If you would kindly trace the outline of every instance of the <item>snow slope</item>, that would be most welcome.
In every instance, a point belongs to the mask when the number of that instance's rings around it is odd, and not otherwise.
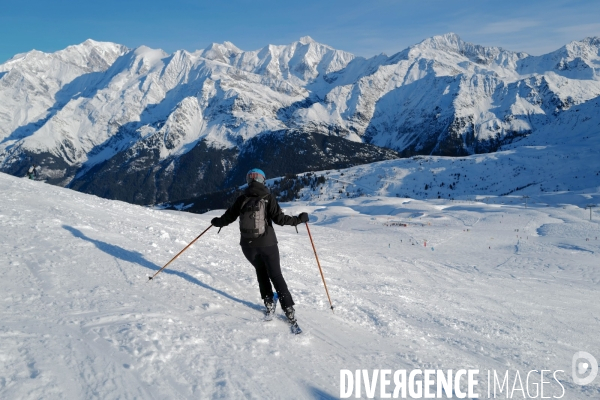
[[[306,333],[292,337],[284,320],[262,323],[261,304],[252,267],[242,258],[236,226],[210,231],[151,283],[148,278],[205,228],[217,211],[201,215],[151,209],[103,199],[54,186],[0,174],[0,398],[7,399],[118,399],[214,398],[327,399],[339,397],[339,369],[475,368],[500,371],[565,370],[559,377],[569,399],[591,399],[600,396],[598,383],[583,387],[574,385],[570,375],[571,356],[577,351],[597,352],[600,347],[597,330],[600,243],[597,239],[600,215],[597,209],[589,222],[589,211],[549,194],[544,205],[492,204],[382,197],[288,203],[283,205],[287,213],[310,212],[311,229],[335,307],[335,315],[330,311],[305,228],[277,227],[284,274],[297,304],[298,320]],[[600,194],[592,192],[579,196],[597,204]],[[554,384],[550,393],[559,397],[561,390]]]

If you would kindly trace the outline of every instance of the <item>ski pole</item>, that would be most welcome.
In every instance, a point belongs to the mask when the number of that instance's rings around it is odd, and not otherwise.
[[[196,241],[206,232],[213,226],[212,224],[207,228],[197,237],[191,242],[175,256],[165,265],[151,277],[149,277],[149,281],[151,280],[162,271],[173,261],[186,250]]]
[[[317,254],[310,230],[307,222],[305,222],[306,226],[313,249],[319,269],[324,285],[326,292],[331,307],[332,313],[334,310],[334,308],[331,301],[327,286],[325,280],[324,276]]]

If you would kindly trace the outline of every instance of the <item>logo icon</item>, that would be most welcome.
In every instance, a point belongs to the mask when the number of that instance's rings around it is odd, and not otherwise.
[[[573,379],[575,384],[580,385],[587,385],[594,381],[598,374],[598,363],[595,357],[588,353],[584,351],[579,351],[573,355],[572,362],[572,373]],[[589,370],[589,375],[585,376],[588,372]]]

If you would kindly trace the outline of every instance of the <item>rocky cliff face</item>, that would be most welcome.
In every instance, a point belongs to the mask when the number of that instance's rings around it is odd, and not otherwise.
[[[117,44],[88,41],[50,55],[35,51],[16,56],[0,66],[0,169],[19,176],[34,162],[42,166],[42,175],[49,182],[104,196],[145,204],[188,198],[239,183],[246,168],[260,166],[270,175],[340,167],[397,157],[424,154],[455,156],[496,151],[502,146],[554,125],[560,130],[560,114],[600,96],[600,80],[595,72],[600,66],[600,38],[591,38],[571,43],[554,52],[539,57],[466,43],[454,34],[433,37],[390,57],[382,55],[366,59],[320,44],[307,37],[284,47],[271,45],[256,51],[242,51],[227,41],[196,52],[178,51],[172,54],[143,47],[131,50]]]

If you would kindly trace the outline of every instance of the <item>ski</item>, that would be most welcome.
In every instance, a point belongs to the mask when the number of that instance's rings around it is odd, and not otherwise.
[[[286,308],[282,306],[283,309],[285,313],[287,319],[290,324],[290,328],[292,333],[297,335],[298,334],[302,333],[302,331],[298,324],[296,319],[295,316],[295,311],[292,305]]]
[[[290,329],[292,334],[296,334],[297,335],[302,333],[302,329],[300,328],[298,324],[295,320],[292,322],[286,319],[287,321],[290,325]],[[265,314],[263,318],[263,322],[268,322],[273,320],[275,316],[275,310],[271,311],[273,312],[265,311]]]
[[[272,302],[265,303],[265,313],[263,319],[264,322],[272,321],[275,317],[278,298],[277,293],[273,293],[273,297]],[[294,311],[292,306],[288,310],[284,309],[286,313],[286,317],[287,321],[290,325],[291,333],[296,334],[301,334],[302,330],[299,326],[294,316]]]
[[[266,311],[264,316],[263,321],[268,322],[268,321],[272,321],[274,317],[275,313],[274,309],[272,312]]]
[[[297,335],[302,333],[302,331],[297,322],[296,320],[295,322],[291,323],[290,329],[291,327],[291,333]]]

